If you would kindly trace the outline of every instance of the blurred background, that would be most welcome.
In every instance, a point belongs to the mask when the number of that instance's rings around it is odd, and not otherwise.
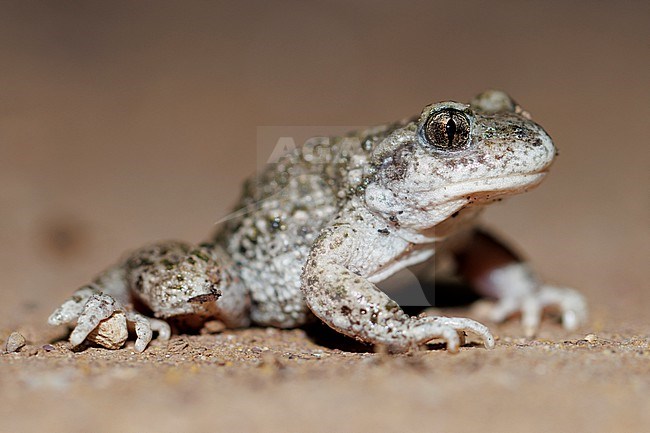
[[[128,249],[168,237],[200,242],[214,230],[214,222],[227,214],[239,194],[241,182],[254,171],[258,160],[256,141],[258,126],[327,126],[380,124],[416,114],[428,103],[449,99],[465,101],[486,88],[506,89],[551,134],[560,150],[560,157],[542,188],[490,209],[485,220],[526,252],[548,279],[582,289],[594,309],[594,327],[647,324],[649,240],[650,10],[649,2],[478,2],[387,1],[181,2],[16,1],[0,3],[0,328],[10,329],[28,322],[41,325],[61,300]]]

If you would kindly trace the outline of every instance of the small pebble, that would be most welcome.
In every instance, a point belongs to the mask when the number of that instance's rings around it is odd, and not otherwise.
[[[598,340],[598,338],[596,335],[592,334],[589,334],[584,337],[584,338],[587,342],[592,343]]]
[[[126,316],[123,312],[118,311],[108,318],[100,322],[100,324],[88,335],[87,339],[108,349],[120,349],[128,338],[128,332]]]
[[[16,332],[12,332],[6,341],[5,350],[6,353],[12,353],[16,352],[26,344],[26,340],[20,333]]]
[[[205,322],[201,331],[200,331],[202,335],[211,334],[215,334],[223,332],[226,328],[225,324],[218,320],[213,320]]]

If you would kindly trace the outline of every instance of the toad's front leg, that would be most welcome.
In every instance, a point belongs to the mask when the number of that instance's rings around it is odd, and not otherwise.
[[[448,350],[455,353],[462,342],[465,330],[474,333],[482,338],[486,347],[494,347],[494,340],[487,327],[470,319],[439,317],[410,317],[397,304],[364,277],[364,262],[376,263],[378,257],[386,257],[382,238],[374,235],[373,230],[363,233],[346,225],[338,225],[324,230],[313,247],[302,274],[302,290],[308,305],[315,315],[335,330],[367,343],[384,345],[393,351],[404,351],[435,339],[446,340]]]
[[[526,336],[531,337],[537,332],[545,309],[555,309],[560,311],[563,326],[568,330],[574,330],[586,322],[588,309],[584,297],[577,291],[569,288],[557,287],[543,283],[530,266],[515,253],[496,238],[482,230],[476,230],[468,243],[456,255],[459,273],[464,277],[482,294],[498,300],[492,307],[489,315],[492,320],[500,322],[516,314],[521,314],[522,322]]]

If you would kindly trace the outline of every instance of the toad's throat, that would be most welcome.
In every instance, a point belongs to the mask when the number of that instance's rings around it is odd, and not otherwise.
[[[421,199],[420,203],[427,203],[426,207],[432,207],[458,200],[464,198],[470,201],[484,201],[525,192],[539,185],[547,174],[547,170],[539,172],[477,179],[455,183],[433,190],[414,191],[412,194],[417,195],[421,195]]]

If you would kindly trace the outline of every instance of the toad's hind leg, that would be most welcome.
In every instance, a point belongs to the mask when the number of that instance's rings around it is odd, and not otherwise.
[[[228,254],[220,247],[207,244],[196,246],[180,242],[165,242],[146,247],[133,254],[126,262],[127,274],[126,279],[133,296],[139,300],[159,318],[169,318],[177,316],[193,315],[199,317],[220,319],[227,327],[240,327],[249,325],[249,298],[246,287],[242,283]]]
[[[91,283],[75,291],[72,296],[53,312],[47,321],[52,325],[60,325],[65,324],[74,326],[69,338],[73,346],[77,346],[88,339],[109,347],[99,341],[94,339],[93,332],[103,321],[120,312],[124,313],[128,322],[133,324],[137,337],[134,348],[141,353],[151,340],[154,331],[158,332],[158,338],[162,340],[169,340],[171,333],[171,329],[165,321],[147,317],[135,310],[132,305],[125,277],[125,269],[120,264],[110,268],[101,274]],[[109,348],[120,348],[127,337],[121,338],[116,341],[114,336]],[[128,332],[127,323],[121,322],[122,329],[116,334],[126,336]]]
[[[137,336],[135,347],[137,351],[143,351],[151,340],[153,331],[157,331],[160,339],[165,340],[170,337],[170,326],[163,319],[190,315],[202,318],[217,318],[230,327],[248,326],[249,298],[246,289],[237,276],[230,259],[224,251],[217,247],[206,245],[197,247],[181,242],[161,242],[133,252],[122,262],[103,273],[92,283],[80,289],[50,316],[49,323],[53,325],[68,324],[75,326],[69,340],[75,346],[92,337],[92,333],[103,320],[107,319],[117,312],[125,312],[127,320],[134,326]],[[155,319],[136,311],[133,300],[136,300],[153,313]]]

